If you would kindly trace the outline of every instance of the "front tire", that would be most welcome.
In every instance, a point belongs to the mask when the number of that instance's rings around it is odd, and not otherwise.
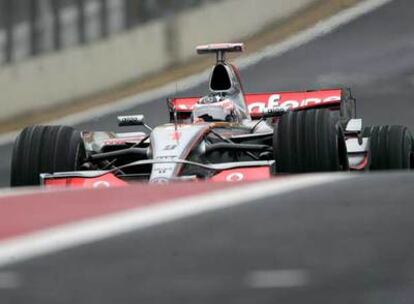
[[[23,130],[17,138],[14,145],[12,157],[11,172],[11,187],[22,186],[40,185],[40,174],[78,170],[85,153],[83,142],[81,138],[80,132],[70,127],[62,126],[33,126]]]
[[[344,170],[348,170],[348,165],[343,131],[337,119],[335,119],[330,111],[326,109],[317,109],[315,110],[308,110],[289,112],[281,117],[275,131],[273,143],[274,147],[274,153],[276,164],[276,171],[279,173],[292,173],[323,172]]]
[[[411,160],[413,145],[413,139],[410,132],[407,127],[398,125],[393,125],[389,126],[377,126],[364,128],[363,137],[370,137],[370,153],[371,159],[370,170],[407,170],[412,167]]]

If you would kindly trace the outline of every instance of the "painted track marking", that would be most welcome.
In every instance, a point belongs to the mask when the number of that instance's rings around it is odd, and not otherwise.
[[[266,270],[254,271],[249,274],[246,279],[246,284],[251,288],[263,289],[274,288],[287,288],[302,287],[308,285],[310,282],[310,276],[308,272],[304,270],[296,269],[287,269],[285,270]]]
[[[37,231],[91,218],[151,205],[170,200],[191,196],[233,186],[229,183],[192,183],[190,187],[188,183],[180,184],[161,186],[157,185],[137,184],[121,188],[85,189],[61,188],[55,189],[45,188],[31,188],[7,192],[0,195],[0,242],[9,239]]]
[[[275,196],[310,187],[320,186],[330,182],[343,180],[352,177],[347,174],[323,174],[321,175],[309,175],[289,177],[240,186],[185,198],[168,201],[158,205],[137,208],[89,219],[36,232],[0,242],[0,266],[3,266],[74,247],[98,241],[126,233],[182,219],[217,210],[233,207],[239,205],[253,203],[264,197]]]

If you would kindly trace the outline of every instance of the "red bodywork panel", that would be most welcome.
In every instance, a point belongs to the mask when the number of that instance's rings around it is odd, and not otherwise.
[[[269,167],[254,167],[250,168],[241,168],[223,171],[220,173],[212,177],[210,181],[213,182],[234,182],[249,181],[253,181],[267,179],[271,179],[271,173]]]
[[[245,94],[245,99],[250,113],[253,118],[260,118],[266,109],[277,107],[286,107],[294,109],[311,108],[325,106],[338,106],[342,99],[342,89],[331,89],[327,90],[312,91],[296,92],[286,92],[264,93],[253,93]],[[201,97],[186,97],[184,98],[176,98],[172,100],[172,105],[176,108],[178,112],[191,112],[194,106]]]
[[[202,97],[183,97],[181,98],[176,98],[172,99],[172,104],[177,111],[180,112],[190,112],[193,110],[194,106],[199,100]]]
[[[124,186],[128,185],[128,183],[118,178],[111,173],[110,173],[97,177],[73,177],[61,178],[45,179],[44,183],[46,187],[51,186],[70,187],[93,188],[100,188],[117,187]]]

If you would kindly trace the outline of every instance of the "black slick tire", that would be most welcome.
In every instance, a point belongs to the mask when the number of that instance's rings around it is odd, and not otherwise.
[[[74,171],[79,169],[81,159],[84,157],[85,152],[80,132],[70,127],[64,126],[34,126],[26,128],[22,131],[15,141],[12,155],[10,183],[12,187],[21,186],[31,186],[40,184],[40,173],[51,173],[69,171]]]
[[[385,126],[378,126],[368,127],[364,129],[363,134],[364,137],[369,137],[370,141],[370,170],[409,170],[412,166],[411,161],[413,146],[413,139],[410,132],[407,127],[398,125],[387,125]]]
[[[287,113],[281,117],[275,129],[273,142],[277,173],[295,173],[318,172],[324,172],[344,170],[348,168],[346,155],[346,151],[343,132],[337,120],[328,109],[316,109],[314,110],[293,111]]]

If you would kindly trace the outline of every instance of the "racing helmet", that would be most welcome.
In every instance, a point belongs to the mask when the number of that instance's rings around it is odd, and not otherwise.
[[[242,116],[241,116],[237,106],[232,100],[221,95],[209,95],[202,97],[194,107],[193,112],[193,119],[195,122],[200,121],[215,122],[213,121],[234,122],[241,121]]]

